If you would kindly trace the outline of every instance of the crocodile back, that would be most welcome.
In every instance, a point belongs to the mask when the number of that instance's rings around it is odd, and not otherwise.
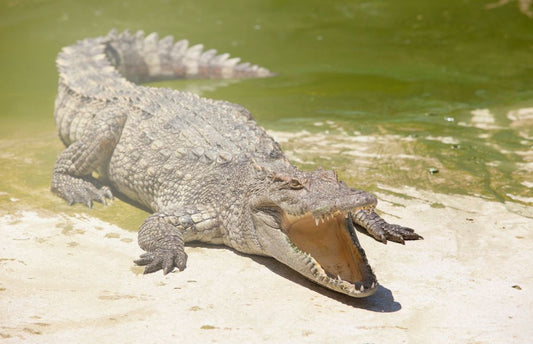
[[[278,144],[252,119],[251,114],[243,107],[229,102],[206,99],[192,93],[175,90],[142,86],[136,83],[172,78],[189,77],[259,77],[271,75],[268,70],[247,63],[239,64],[237,59],[229,59],[227,54],[217,55],[215,50],[202,51],[202,46],[188,47],[188,42],[183,40],[171,45],[172,38],[158,39],[156,33],[146,36],[141,32],[134,34],[126,32],[119,34],[113,31],[107,36],[84,40],[63,49],[57,60],[60,78],[58,95],[56,99],[55,117],[60,137],[67,146],[86,136],[87,131],[99,130],[99,126],[94,126],[95,117],[103,113],[127,117],[119,139],[110,158],[99,170],[100,175],[110,181],[114,187],[131,198],[151,208],[160,207],[163,190],[171,190],[175,187],[185,187],[187,175],[202,173],[206,179],[210,173],[218,181],[212,181],[211,185],[223,185],[224,174],[221,169],[233,174],[238,173],[259,161],[276,161],[289,165]]]

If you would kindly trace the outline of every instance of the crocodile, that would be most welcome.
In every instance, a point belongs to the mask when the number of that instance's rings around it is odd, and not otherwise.
[[[413,229],[388,223],[375,212],[377,200],[373,194],[352,188],[338,178],[336,172],[322,168],[312,171],[303,171],[294,166],[283,153],[279,144],[256,123],[247,109],[231,102],[203,98],[190,92],[140,85],[142,83],[181,78],[239,78],[268,77],[275,75],[268,69],[247,63],[199,45],[190,46],[187,40],[174,41],[171,35],[160,39],[157,33],[134,32],[113,30],[105,36],[81,40],[61,50],[56,61],[59,72],[58,92],[55,102],[54,116],[59,136],[66,148],[59,155],[52,172],[51,191],[71,204],[80,203],[90,207],[96,202],[107,203],[115,193],[123,196],[151,213],[138,228],[138,243],[143,252],[135,262],[148,274],[162,269],[164,274],[185,269],[187,260],[184,244],[193,241],[225,245],[243,253],[272,257],[322,286],[355,297],[370,296],[378,287],[377,279],[357,238],[356,231],[365,233],[384,243],[422,239]]]

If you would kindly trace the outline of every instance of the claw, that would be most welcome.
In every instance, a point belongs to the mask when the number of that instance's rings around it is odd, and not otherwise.
[[[400,236],[395,234],[391,234],[388,239],[389,240],[400,244],[405,245],[405,243],[404,239]]]
[[[141,266],[149,265],[152,262],[153,258],[152,254],[150,253],[145,253],[141,254],[139,259],[135,260],[134,261],[135,264]]]
[[[171,272],[176,268],[180,271],[184,270],[186,266],[187,255],[184,253],[165,250],[159,250],[152,252],[148,252],[140,255],[140,258],[134,261],[134,263],[140,266],[145,266],[144,274],[152,273],[162,269],[165,275]]]
[[[168,259],[166,260],[164,260],[162,266],[163,264],[163,271],[164,275],[166,275],[171,272],[174,268],[174,263],[172,260]]]
[[[406,240],[416,240],[423,239],[421,235],[416,234],[414,230],[410,228],[388,223],[372,210],[361,210],[355,213],[352,213],[352,219],[354,223],[366,229],[367,233],[382,243],[386,244],[388,240],[404,245]]]
[[[375,239],[386,245],[387,243],[387,237],[383,234],[379,233],[375,233],[375,235],[373,235]]]
[[[424,238],[422,236],[415,233],[411,235],[406,237],[407,240],[424,240]]]
[[[144,271],[144,274],[147,274],[155,272],[161,269],[162,262],[162,258],[156,258],[151,264],[147,265]]]
[[[110,200],[113,200],[113,195],[109,187],[104,186],[104,187],[100,190],[104,192],[103,193],[104,199],[107,198]]]
[[[107,205],[106,198],[112,200],[113,197],[110,189],[106,186],[100,187],[98,181],[88,178],[81,178],[63,174],[53,175],[52,187],[52,191],[67,201],[70,206],[76,203],[82,203],[89,208],[92,208],[94,201]]]

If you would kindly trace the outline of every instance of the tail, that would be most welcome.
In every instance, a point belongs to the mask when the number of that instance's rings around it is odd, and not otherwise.
[[[218,55],[215,49],[204,50],[202,44],[190,46],[188,40],[181,40],[175,43],[171,35],[159,40],[158,33],[152,33],[146,36],[142,30],[132,34],[128,31],[119,33],[114,29],[106,37],[107,44],[105,51],[107,58],[126,79],[135,83],[184,78],[233,78],[266,77],[275,75],[267,69],[248,63],[240,63],[240,58],[231,58],[228,53]]]

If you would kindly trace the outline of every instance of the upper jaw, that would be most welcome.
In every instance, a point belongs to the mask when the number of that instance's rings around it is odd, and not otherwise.
[[[279,228],[275,229],[269,226],[257,226],[258,235],[266,254],[270,255],[289,266],[311,280],[327,288],[355,297],[363,297],[371,295],[377,290],[377,281],[368,262],[364,251],[358,241],[349,211],[336,211],[314,215],[310,212],[297,215],[287,213],[281,210]]]

